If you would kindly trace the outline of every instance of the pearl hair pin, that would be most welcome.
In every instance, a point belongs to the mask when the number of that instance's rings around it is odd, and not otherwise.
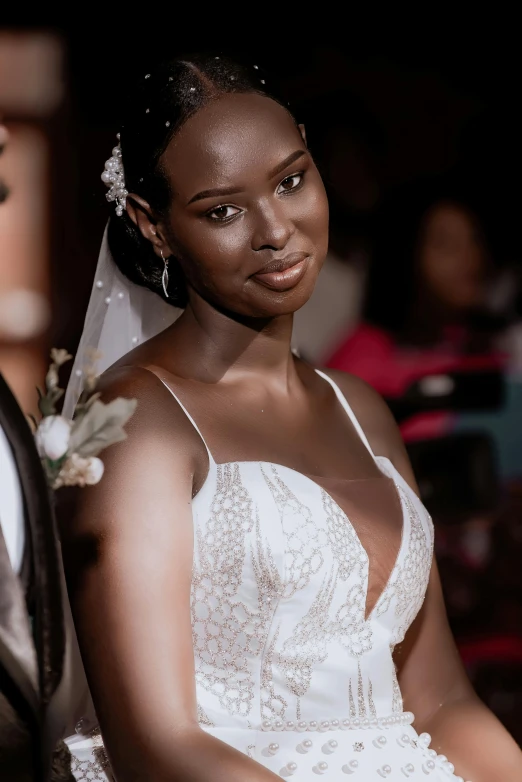
[[[109,202],[116,202],[116,215],[121,217],[126,206],[126,199],[128,192],[125,186],[124,171],[122,160],[121,147],[119,143],[119,133],[118,136],[118,144],[112,149],[112,155],[105,163],[105,167],[101,177],[102,180],[109,189],[106,197]]]

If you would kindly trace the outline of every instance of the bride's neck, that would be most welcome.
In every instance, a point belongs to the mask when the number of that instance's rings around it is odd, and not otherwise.
[[[291,342],[293,318],[292,314],[266,319],[247,319],[221,312],[202,300],[190,304],[172,328],[172,344],[176,346],[176,353],[183,353],[184,366],[190,367],[192,376],[208,382],[223,379],[229,382],[238,382],[249,378],[262,376],[264,382],[287,385],[295,370],[290,348]]]

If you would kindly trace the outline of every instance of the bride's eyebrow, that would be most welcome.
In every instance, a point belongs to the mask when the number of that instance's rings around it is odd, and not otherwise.
[[[268,173],[268,178],[271,179],[286,169],[290,165],[295,162],[307,153],[307,149],[300,149],[290,154],[285,160],[280,163],[273,169]]]
[[[244,192],[244,189],[239,189],[236,187],[230,187],[228,188],[219,188],[209,189],[199,192],[188,201],[187,205],[197,201],[212,197],[216,197],[230,195],[238,194]]]
[[[194,202],[208,198],[232,195],[238,194],[244,192],[244,189],[233,187],[227,188],[217,188],[209,189],[199,192],[188,201],[187,206]],[[290,165],[306,154],[307,150],[301,149],[293,152],[273,169],[268,173],[268,178],[271,179],[286,169]]]

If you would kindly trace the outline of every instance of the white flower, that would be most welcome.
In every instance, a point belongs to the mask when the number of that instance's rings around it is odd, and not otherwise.
[[[97,457],[91,457],[85,458],[73,453],[65,462],[53,484],[54,490],[63,486],[77,486],[84,487],[88,485],[94,485],[100,481],[104,471],[104,465],[101,459]]]
[[[69,446],[70,434],[72,422],[69,420],[59,415],[45,416],[40,422],[36,434],[36,441],[38,450],[41,457],[46,457],[52,461],[56,461],[65,455]]]
[[[104,463],[99,457],[91,457],[86,460],[87,462],[85,473],[85,481],[86,485],[96,485],[101,479],[104,472]]]

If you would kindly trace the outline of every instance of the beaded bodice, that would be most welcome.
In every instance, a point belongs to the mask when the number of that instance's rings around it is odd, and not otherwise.
[[[386,457],[374,457],[381,472],[394,482],[402,510],[402,539],[394,568],[369,617],[365,615],[369,573],[369,559],[348,517],[329,493],[310,478],[284,466],[259,461],[215,464],[209,451],[210,466],[206,482],[193,501],[194,556],[191,604],[199,718],[202,726],[264,728],[284,722],[347,719],[355,723],[383,719],[402,712],[402,702],[392,657],[393,647],[400,642],[422,605],[429,577],[433,550],[432,522],[422,504]],[[340,390],[333,387],[368,448],[368,443]]]
[[[433,546],[432,524],[429,516],[387,459],[378,458],[379,468],[395,480],[403,511],[402,541],[397,560],[387,584],[369,616],[365,617],[368,557],[348,519],[332,497],[309,478],[281,465],[254,462],[211,465],[211,473],[194,504],[195,547],[192,589],[192,617],[197,689],[200,721],[206,725],[257,727],[267,722],[347,718],[356,722],[402,713],[402,702],[392,657],[393,646],[401,641],[423,602],[430,571]]]
[[[297,782],[311,782],[319,775],[333,782],[349,777],[355,780],[463,782],[448,759],[429,747],[429,734],[418,735],[413,725],[414,715],[405,711],[392,655],[421,608],[428,585],[433,553],[433,524],[424,506],[387,458],[375,455],[343,395],[330,378],[324,374],[373,458],[389,493],[380,506],[388,519],[395,508],[402,523],[401,543],[385,585],[372,593],[372,563],[353,523],[331,493],[312,478],[282,465],[257,461],[216,464],[207,446],[210,471],[193,504],[194,545],[191,608],[198,718],[201,728],[284,778],[292,777]],[[69,743],[75,762],[75,776],[78,781],[110,779],[108,765],[100,765],[92,739]],[[354,490],[351,517],[359,511],[363,491]],[[198,432],[197,426],[178,400]]]

